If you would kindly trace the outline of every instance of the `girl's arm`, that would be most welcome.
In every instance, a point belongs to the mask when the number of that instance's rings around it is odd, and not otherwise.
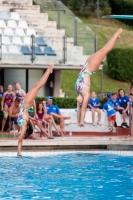
[[[5,96],[5,92],[2,97],[1,104],[1,110],[3,111],[4,110],[4,106]]]
[[[44,114],[47,114],[46,101],[42,101],[44,110]]]

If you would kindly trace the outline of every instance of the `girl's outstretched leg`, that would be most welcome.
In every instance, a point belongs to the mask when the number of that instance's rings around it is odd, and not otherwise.
[[[80,126],[84,126],[84,122],[86,111],[90,96],[90,87],[88,86],[84,86],[82,89],[82,94],[84,98],[83,97],[83,101],[81,111],[81,121]]]
[[[89,62],[87,68],[90,72],[96,72],[98,69],[100,65],[100,64],[103,60],[107,53],[112,50],[117,40],[120,36],[122,32],[122,28],[120,28],[107,43],[104,47],[95,53],[91,56],[90,56],[86,62]]]
[[[77,103],[77,126],[80,126],[81,118],[81,109],[82,105],[78,102]]]
[[[24,107],[27,108],[33,106],[34,102],[34,100],[40,88],[44,86],[49,76],[53,71],[54,64],[51,64],[48,69],[47,69],[45,73],[42,77],[38,82],[37,84],[33,86],[31,90],[26,94],[24,103]]]

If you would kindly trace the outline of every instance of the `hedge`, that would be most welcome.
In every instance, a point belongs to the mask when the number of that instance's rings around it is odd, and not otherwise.
[[[61,108],[76,108],[77,106],[76,98],[67,98],[53,97],[53,104],[60,106],[58,107]],[[36,97],[35,102],[36,100],[36,103],[40,102],[46,99],[46,97]]]
[[[107,69],[110,76],[115,79],[120,81],[124,81],[128,82],[132,80],[133,78],[133,50],[132,48],[128,48],[124,49],[114,48],[107,56]]]

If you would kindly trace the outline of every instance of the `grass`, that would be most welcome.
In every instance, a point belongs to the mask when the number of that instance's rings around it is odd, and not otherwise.
[[[74,89],[75,82],[76,82],[79,71],[77,70],[62,70],[61,77],[61,87],[68,97],[74,97],[74,99],[77,95],[75,90]],[[116,92],[119,90],[117,89],[123,88],[128,94],[129,90],[130,83],[123,82],[117,81],[109,77],[105,74],[103,76],[103,92]],[[93,91],[97,92],[101,92],[101,71],[99,70],[95,75],[91,76],[91,92]]]

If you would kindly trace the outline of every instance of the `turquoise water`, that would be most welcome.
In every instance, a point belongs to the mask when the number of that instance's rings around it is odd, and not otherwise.
[[[124,157],[115,155],[97,154],[84,154],[68,154],[55,156],[43,157],[25,157],[21,158],[13,157],[0,157],[0,200],[3,199],[18,199],[16,200],[22,199],[26,200],[31,199],[47,199],[54,200],[58,199],[65,200],[63,199],[74,200],[122,200],[133,199],[133,157]]]

